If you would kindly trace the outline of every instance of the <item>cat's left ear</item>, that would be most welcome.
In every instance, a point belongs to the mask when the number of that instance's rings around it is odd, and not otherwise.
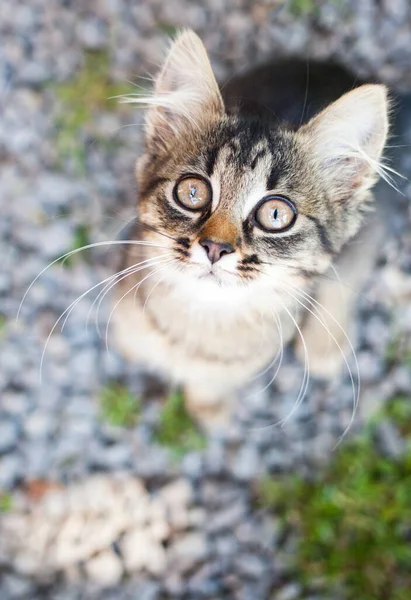
[[[386,88],[382,85],[367,84],[350,91],[313,118],[309,123],[299,130],[303,135],[311,157],[315,160],[319,168],[319,172],[325,179],[330,191],[330,196],[341,203],[350,199],[361,203],[365,191],[372,186],[378,175],[384,175],[381,159],[382,152],[387,138],[389,105]]]
[[[148,144],[159,144],[166,148],[176,141],[180,134],[190,129],[201,128],[211,120],[220,117],[224,112],[224,104],[204,46],[199,37],[192,30],[186,30],[178,36],[173,43],[160,73],[155,82],[154,96],[147,102],[153,106],[148,112],[146,119],[146,136]]]

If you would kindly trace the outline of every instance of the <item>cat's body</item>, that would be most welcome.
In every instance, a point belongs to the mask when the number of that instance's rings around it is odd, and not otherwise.
[[[347,291],[361,286],[373,259],[369,232],[364,234],[366,252],[361,250],[361,243],[340,253],[347,240],[355,235],[361,223],[362,207],[372,199],[369,189],[374,181],[387,131],[386,98],[383,86],[365,86],[347,95],[318,116],[308,119],[354,84],[344,71],[333,69],[337,84],[331,86],[330,73],[315,66],[313,76],[325,84],[309,86],[307,95],[281,81],[282,92],[267,101],[267,90],[273,89],[267,75],[260,89],[263,114],[246,91],[247,77],[232,82],[225,89],[224,104],[201,43],[193,33],[184,33],[175,43],[157,83],[156,94],[147,119],[147,151],[138,163],[140,219],[131,238],[153,245],[131,245],[127,254],[119,304],[114,312],[118,345],[131,360],[145,363],[184,387],[189,410],[208,428],[226,419],[238,389],[269,364],[302,325],[302,315],[308,312],[303,331],[306,342],[299,342],[299,353],[315,373],[332,377],[342,364],[340,349],[346,346],[346,332],[353,295]],[[344,287],[327,275],[330,264],[338,255]],[[290,70],[291,81],[305,87],[296,65]],[[276,119],[267,119],[267,109],[275,112]],[[315,290],[316,301],[304,295]]]

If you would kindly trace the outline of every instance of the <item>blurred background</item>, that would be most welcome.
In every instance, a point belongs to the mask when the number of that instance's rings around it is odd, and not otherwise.
[[[408,600],[411,596],[411,238],[410,233],[411,113],[411,9],[408,0],[291,0],[284,2],[273,0],[93,0],[0,0],[0,599],[55,600],[93,599],[364,600]],[[255,66],[285,56],[337,61],[359,76],[387,82],[396,97],[397,125],[389,145],[400,191],[387,194],[387,210],[393,217],[391,236],[381,241],[380,257],[366,288],[358,297],[357,316],[359,337],[356,348],[361,375],[361,405],[349,435],[333,450],[352,415],[353,391],[348,371],[330,386],[312,380],[305,401],[283,428],[273,425],[291,411],[302,382],[303,372],[289,349],[274,384],[269,372],[247,392],[225,437],[206,438],[186,416],[180,395],[119,356],[104,340],[111,294],[102,299],[98,284],[112,273],[120,255],[116,246],[102,246],[76,253],[45,268],[63,254],[90,244],[113,240],[134,215],[137,192],[133,168],[142,146],[142,117],[135,107],[120,104],[112,97],[150,86],[150,75],[156,73],[169,39],[179,27],[192,27],[204,40],[220,83]]]

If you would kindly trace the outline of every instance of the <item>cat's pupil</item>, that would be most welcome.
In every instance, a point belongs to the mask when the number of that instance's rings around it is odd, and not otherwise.
[[[273,212],[273,219],[276,220],[277,220],[279,211],[278,212],[278,208],[275,208]]]
[[[190,193],[190,199],[194,205],[198,203],[199,201],[199,199],[195,198],[196,192],[197,192],[197,188],[194,186],[192,186],[191,185],[189,195]]]

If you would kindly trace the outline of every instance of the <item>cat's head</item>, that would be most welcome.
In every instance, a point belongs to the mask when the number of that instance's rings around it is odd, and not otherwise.
[[[215,286],[280,286],[287,281],[297,286],[316,273],[324,272],[334,256],[359,227],[363,210],[380,169],[380,160],[388,129],[386,89],[381,85],[364,85],[346,94],[296,131],[271,122],[243,118],[237,114],[227,114],[203,44],[193,32],[185,31],[173,44],[156,82],[153,97],[138,100],[150,104],[146,119],[146,149],[137,166],[140,220],[154,230],[144,236],[168,247],[175,262],[168,266],[166,278],[182,281],[206,281]],[[151,254],[162,254],[164,249],[152,250]]]

